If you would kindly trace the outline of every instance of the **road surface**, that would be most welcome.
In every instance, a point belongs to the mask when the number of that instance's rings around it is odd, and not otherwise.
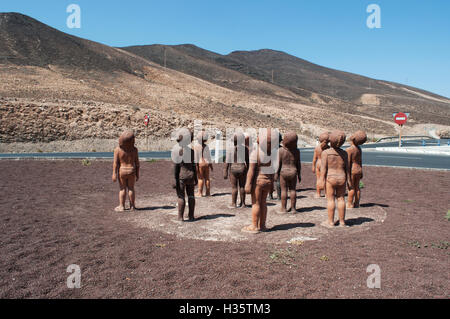
[[[398,145],[395,141],[388,143],[376,143],[363,146],[363,165],[377,166],[406,167],[430,169],[437,169],[450,170],[450,156],[431,154],[414,154],[398,153],[378,151],[370,151],[364,152],[364,148],[386,147]],[[95,153],[32,153],[0,154],[0,159],[83,159],[87,158],[92,159],[113,159],[113,152],[97,152]],[[140,152],[140,159],[170,159],[170,151],[154,151],[152,152]],[[313,154],[313,148],[300,148],[302,162],[312,162]],[[409,141],[402,145],[407,146],[416,146],[421,145],[422,141]],[[432,146],[437,146],[437,141],[427,140],[427,145]],[[441,145],[447,145],[447,140],[441,140]],[[214,159],[214,150],[212,152]]]

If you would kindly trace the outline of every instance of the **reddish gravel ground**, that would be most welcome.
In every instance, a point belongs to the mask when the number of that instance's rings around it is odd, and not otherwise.
[[[111,162],[95,161],[89,166],[83,166],[80,161],[0,161],[1,182],[0,221],[0,298],[7,298],[437,298],[450,298],[449,263],[450,222],[444,218],[450,206],[449,196],[450,172],[421,170],[365,167],[362,204],[368,206],[381,205],[387,212],[386,220],[362,233],[340,232],[338,236],[326,237],[299,245],[260,243],[256,240],[236,243],[195,240],[137,227],[119,217],[113,210],[117,203],[118,186],[111,182]],[[175,192],[171,187],[171,162],[160,161],[153,163],[142,162],[142,176],[137,185],[138,195],[155,196]],[[82,289],[68,289],[66,267],[71,264],[78,264],[81,268]],[[381,271],[381,289],[369,289],[366,284],[368,274],[366,270],[369,264],[379,264]],[[314,180],[309,164],[304,164],[301,188],[307,190],[314,187]],[[221,178],[221,166],[217,165],[212,175],[213,190],[227,187],[229,183]]]

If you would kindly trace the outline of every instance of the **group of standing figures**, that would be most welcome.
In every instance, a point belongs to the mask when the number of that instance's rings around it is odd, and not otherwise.
[[[240,132],[234,134],[231,147],[227,148],[223,174],[224,179],[229,179],[232,187],[231,208],[245,207],[246,194],[251,194],[252,223],[242,228],[242,232],[257,233],[266,230],[267,206],[267,197],[273,199],[273,193],[276,185],[278,197],[281,201],[280,214],[296,210],[296,191],[297,181],[301,183],[301,169],[300,152],[297,146],[299,136],[294,132],[288,132],[282,136],[277,130],[264,129],[259,131],[255,144],[251,145],[249,136]],[[328,227],[335,227],[334,215],[337,201],[339,220],[339,226],[345,226],[345,208],[359,208],[360,194],[359,183],[363,176],[360,144],[366,143],[367,137],[363,131],[358,131],[350,137],[351,146],[344,151],[341,147],[347,138],[343,131],[323,132],[319,137],[319,143],[315,149],[312,168],[317,177],[316,190],[316,197],[320,197],[322,189],[327,197],[328,220],[321,225]],[[177,144],[172,151],[172,159],[174,163],[174,182],[173,186],[176,190],[178,199],[178,220],[183,221],[186,205],[186,195],[188,200],[188,220],[194,221],[195,203],[195,196],[203,196],[203,188],[207,189],[204,196],[211,196],[211,186],[209,174],[213,167],[209,148],[207,144],[208,136],[203,130],[197,136],[197,144],[191,148],[194,137],[192,131],[188,131],[188,137],[180,133],[177,139]],[[119,145],[114,151],[113,181],[119,179],[120,191],[119,196],[120,206],[115,209],[123,212],[127,191],[129,196],[131,209],[135,208],[134,182],[139,178],[139,161],[137,151],[134,145],[134,133],[128,130],[119,139]],[[346,206],[345,195],[348,186],[348,201]],[[291,204],[287,209],[288,194]],[[198,191],[195,195],[195,188],[198,184]]]

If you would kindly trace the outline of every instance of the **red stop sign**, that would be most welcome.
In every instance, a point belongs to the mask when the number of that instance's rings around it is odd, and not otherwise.
[[[406,123],[407,119],[407,115],[404,113],[400,112],[398,113],[394,116],[394,120],[398,125],[402,125]]]

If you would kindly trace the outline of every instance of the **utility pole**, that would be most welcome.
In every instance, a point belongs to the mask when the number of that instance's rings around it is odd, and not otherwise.
[[[164,68],[166,68],[166,48],[164,48]]]

